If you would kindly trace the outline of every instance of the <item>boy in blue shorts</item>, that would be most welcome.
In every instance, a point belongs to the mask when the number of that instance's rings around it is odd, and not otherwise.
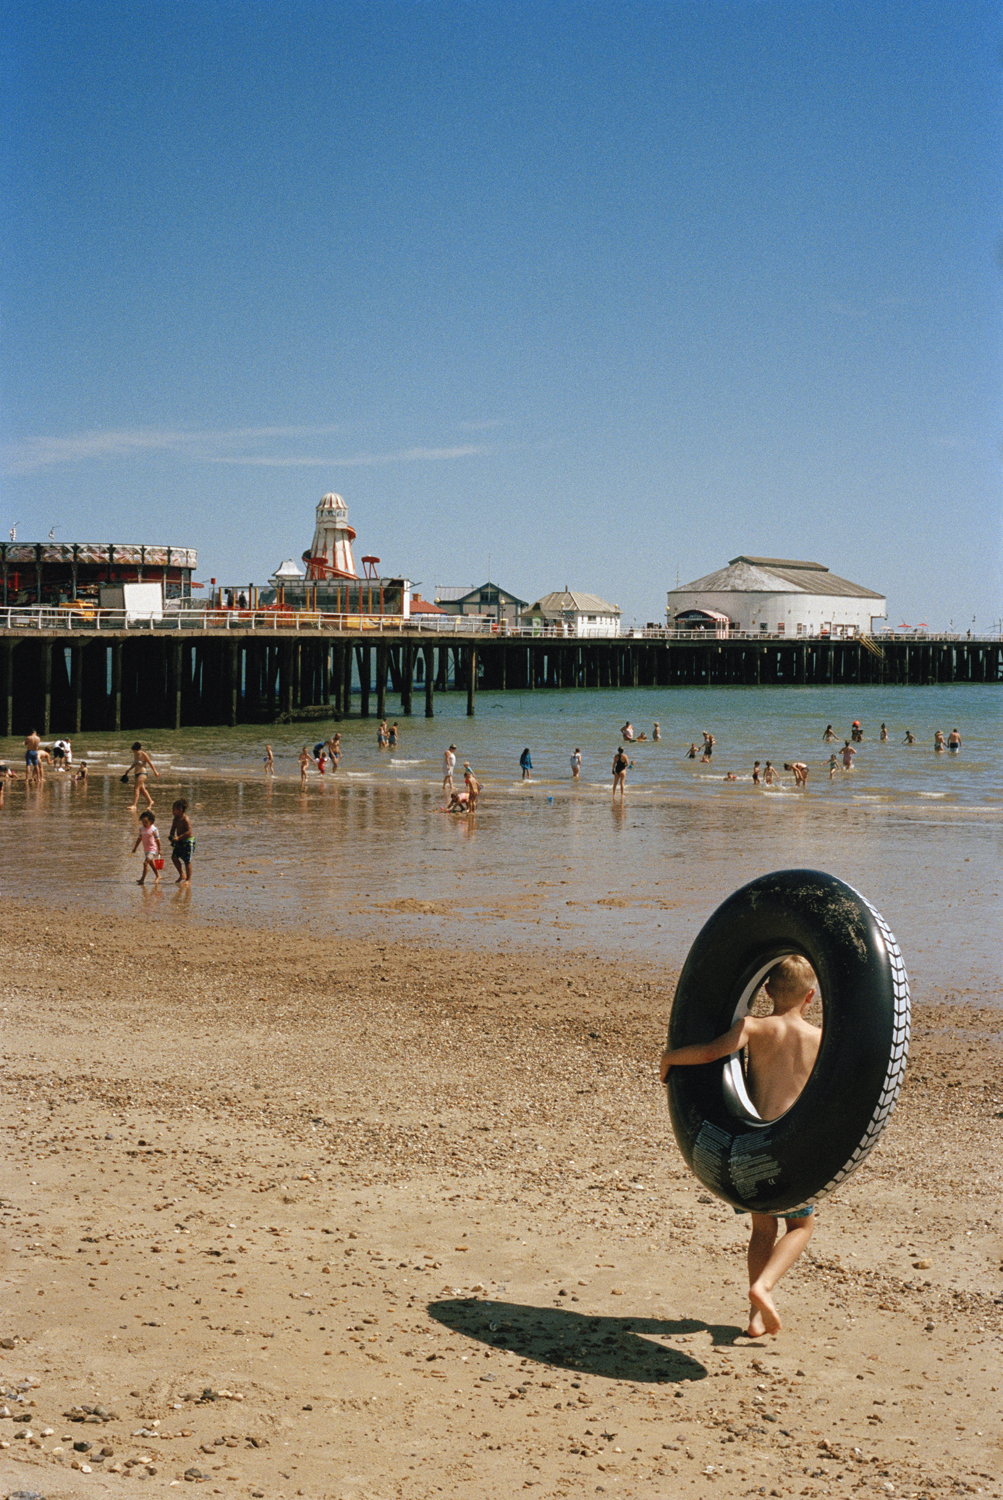
[[[725,1033],[711,1042],[664,1051],[659,1072],[663,1083],[672,1067],[705,1064],[728,1056],[744,1048],[748,1049],[747,1089],[762,1120],[776,1119],[794,1104],[812,1071],[821,1041],[821,1029],[806,1021],[805,1014],[816,992],[817,978],[806,958],[792,954],[773,965],[764,987],[775,1008],[769,1017],[743,1016]],[[750,1317],[747,1333],[751,1338],[779,1332],[782,1324],[771,1296],[774,1285],[802,1254],[812,1236],[814,1225],[813,1205],[784,1216],[786,1233],[778,1240],[779,1222],[777,1216],[753,1212],[748,1254]]]

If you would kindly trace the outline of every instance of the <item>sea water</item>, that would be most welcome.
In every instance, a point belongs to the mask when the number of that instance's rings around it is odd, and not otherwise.
[[[732,890],[767,870],[796,866],[828,870],[862,891],[888,920],[903,949],[917,998],[1002,1004],[999,984],[1002,694],[992,685],[926,687],[606,689],[480,694],[471,719],[462,694],[436,695],[436,718],[405,717],[387,700],[402,740],[394,752],[376,747],[377,720],[85,734],[74,738],[75,762],[86,757],[92,778],[86,788],[52,772],[41,792],[10,786],[0,821],[3,889],[8,896],[49,904],[67,901],[117,913],[144,911],[152,919],[278,923],[327,931],[339,945],[360,936],[414,937],[470,946],[517,944],[643,957],[677,969],[701,924]],[[197,839],[192,894],[137,889],[136,815],[126,810],[133,793],[118,783],[137,737],[152,754],[163,780],[149,780],[164,844],[174,797],[188,798]],[[451,741],[457,745],[456,785],[467,759],[484,787],[476,816],[470,820],[443,812],[442,754]],[[338,771],[300,785],[298,755],[338,727],[345,753]],[[808,762],[808,790],[797,792],[788,773],[775,789],[751,784],[756,760]],[[625,746],[632,765],[623,802],[611,798],[611,763],[626,719],[649,740]],[[854,770],[829,780],[827,757],[849,734],[854,718],[863,724]],[[933,752],[934,730],[962,734],[961,753]],[[686,758],[706,730],[716,737],[711,764]],[[20,742],[6,741],[0,749],[16,767],[24,763]],[[576,746],[583,753],[581,781],[573,783],[569,761]],[[523,782],[518,761],[525,747],[533,758],[531,778]],[[263,773],[266,740],[275,753],[275,780]],[[836,746],[821,742],[830,721],[839,737]]]

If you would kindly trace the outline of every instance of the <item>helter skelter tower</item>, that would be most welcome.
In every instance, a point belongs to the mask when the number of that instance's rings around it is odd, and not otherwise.
[[[352,549],[352,544],[357,534],[348,522],[347,505],[340,495],[328,492],[316,506],[316,525],[311,549],[303,554],[307,580],[354,579],[358,577]]]

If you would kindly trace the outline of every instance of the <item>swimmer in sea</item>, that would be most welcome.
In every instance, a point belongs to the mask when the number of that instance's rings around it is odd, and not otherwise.
[[[853,758],[857,752],[851,746],[849,741],[844,741],[844,745],[840,753],[842,760],[844,771],[850,771],[853,769]]]
[[[691,743],[685,758],[688,758],[692,760],[696,759],[697,753],[697,747],[695,743]]]
[[[627,741],[634,741],[635,737],[631,722],[628,720],[621,729],[621,737]]]
[[[736,774],[730,771],[724,775],[723,779],[728,782],[737,782],[738,778]]]
[[[836,772],[839,768],[839,761],[837,755],[834,753],[830,755],[828,764],[830,781],[833,780]]]
[[[943,752],[945,748],[945,738],[942,730],[938,729],[935,733],[934,740],[934,750],[938,753]]]
[[[907,745],[912,745],[916,743],[916,738],[911,731],[912,730],[907,729],[904,738],[903,743]]]
[[[760,769],[760,761],[757,760],[754,764],[752,775],[752,781],[754,785],[759,785],[761,782]]]
[[[778,774],[772,765],[771,761],[767,760],[764,769],[763,777],[765,785],[772,786],[774,781],[778,779]]]
[[[951,731],[947,741],[947,747],[949,751],[956,752],[960,750],[961,746],[961,735],[956,727]]]
[[[655,720],[653,727],[653,732],[652,739],[658,742],[661,738],[659,722]]]
[[[822,737],[823,742],[833,742],[837,737],[831,723],[827,725]]]
[[[884,722],[881,722],[879,738],[881,742],[886,742],[889,737],[886,725]]]

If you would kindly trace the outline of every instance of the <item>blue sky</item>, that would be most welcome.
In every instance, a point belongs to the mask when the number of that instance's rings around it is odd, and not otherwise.
[[[258,581],[311,543],[315,502],[329,489],[344,495],[363,551],[422,584],[499,582],[527,600],[566,583],[618,602],[628,619],[663,620],[666,591],[745,553],[814,559],[889,596],[890,623],[990,627],[1003,613],[1001,430],[1000,10],[997,4],[860,3],[379,3],[24,2],[5,5],[2,322],[3,535],[17,521],[19,538],[168,543],[199,549],[198,577]]]

